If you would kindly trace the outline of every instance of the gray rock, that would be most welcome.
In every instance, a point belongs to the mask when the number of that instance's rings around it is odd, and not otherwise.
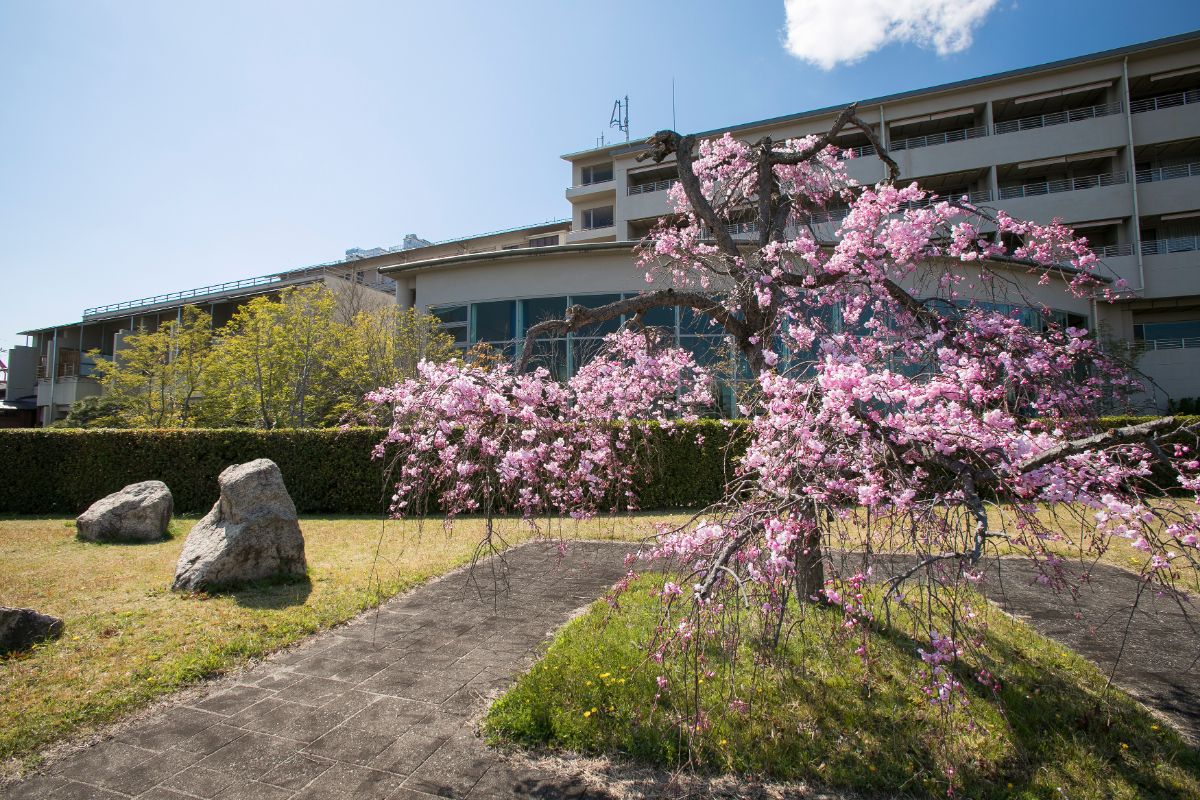
[[[278,466],[267,458],[229,467],[219,475],[220,498],[209,513],[190,530],[178,563],[173,586],[174,590],[201,591],[272,577],[298,577],[306,574],[304,543],[294,504],[287,492]]]
[[[151,480],[129,485],[121,490],[94,503],[76,519],[77,537],[83,540],[97,542],[144,542],[161,540],[166,534],[173,511],[173,498],[167,486],[160,481]]]
[[[24,608],[12,608],[0,606],[0,654],[24,650],[39,641],[60,635],[64,624],[61,619]]]

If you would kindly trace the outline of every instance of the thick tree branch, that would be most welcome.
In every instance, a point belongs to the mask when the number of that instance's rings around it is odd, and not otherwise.
[[[653,159],[657,164],[674,152],[676,158],[678,178],[692,209],[712,233],[722,253],[731,259],[738,259],[740,254],[737,244],[719,217],[708,198],[704,196],[700,182],[694,171],[693,152],[696,142],[695,135],[681,136],[675,131],[663,130],[646,140],[651,148],[649,152],[638,154],[637,160]]]
[[[807,147],[798,151],[770,152],[770,160],[773,165],[794,165],[804,163],[829,146],[845,127],[854,118],[857,104],[855,103],[842,110],[830,128]]]
[[[1178,422],[1175,416],[1170,416],[1147,422],[1109,430],[1095,435],[1062,443],[1016,465],[1016,471],[1020,474],[1025,474],[1071,456],[1116,445],[1143,441],[1157,433],[1170,427]]]

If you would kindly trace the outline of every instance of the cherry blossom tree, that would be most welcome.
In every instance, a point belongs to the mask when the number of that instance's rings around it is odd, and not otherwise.
[[[661,596],[690,615],[658,639],[656,658],[691,646],[720,608],[746,607],[776,629],[795,601],[842,607],[851,625],[871,618],[863,599],[866,583],[885,586],[889,597],[905,598],[911,584],[928,605],[958,603],[957,587],[978,581],[984,555],[1002,551],[1031,558],[1049,589],[1072,589],[1079,577],[1066,553],[1095,559],[1120,536],[1145,554],[1144,580],[1168,591],[1196,560],[1200,516],[1191,504],[1158,501],[1162,492],[1200,490],[1195,434],[1171,417],[1104,431],[1094,421],[1136,388],[1120,361],[1103,353],[1094,331],[1064,324],[1040,296],[1101,305],[1118,298],[1122,285],[1106,277],[1094,253],[1064,225],[1027,223],[971,203],[967,197],[940,197],[901,179],[897,165],[852,105],[821,136],[744,142],[727,135],[706,140],[665,130],[650,138],[641,159],[676,162],[679,180],[670,193],[673,209],[637,248],[650,290],[598,308],[577,307],[530,328],[515,366],[423,365],[420,376],[372,395],[392,416],[393,426],[376,454],[392,460],[396,514],[478,512],[586,516],[636,504],[638,467],[648,463],[648,441],[635,422],[651,419],[668,428],[711,404],[710,373],[640,323],[645,312],[662,307],[691,308],[723,335],[749,376],[739,390],[746,440],[723,499],[682,526],[662,528],[640,556],[671,565]],[[531,365],[540,338],[565,335],[619,317],[627,321],[601,354],[564,385]],[[924,631],[931,699],[948,702],[955,685],[946,668],[972,640],[968,624]],[[869,187],[849,179],[838,137],[853,129],[867,136],[890,175]]]

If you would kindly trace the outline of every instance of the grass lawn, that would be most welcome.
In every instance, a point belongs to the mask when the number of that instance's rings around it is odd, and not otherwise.
[[[0,658],[0,780],[35,764],[39,749],[65,737],[84,733],[185,686],[221,673],[347,619],[392,595],[469,561],[484,528],[481,520],[463,519],[447,534],[439,523],[383,522],[370,518],[303,519],[310,581],[252,586],[221,594],[191,596],[172,593],[169,589],[184,538],[194,519],[175,519],[169,540],[145,545],[92,544],[75,539],[73,519],[0,519],[0,605],[31,607],[65,619],[65,635],[20,654]],[[592,538],[632,538],[652,530],[651,518],[637,517],[555,526],[553,535]],[[505,521],[499,525],[510,544],[530,537],[517,522]]]
[[[566,627],[542,660],[492,707],[484,725],[493,739],[594,754],[614,754],[673,768],[684,763],[714,771],[728,771],[832,787],[929,797],[947,796],[946,764],[957,765],[955,796],[999,798],[1200,798],[1200,755],[1124,693],[1111,690],[1099,701],[1105,678],[1091,663],[981,602],[975,606],[988,617],[989,628],[982,654],[967,654],[958,676],[969,694],[969,712],[953,712],[954,732],[947,735],[947,716],[927,700],[911,677],[924,666],[916,652],[920,644],[903,633],[915,620],[894,616],[895,627],[870,634],[868,667],[854,651],[862,640],[844,635],[842,613],[809,606],[787,643],[764,659],[756,648],[743,642],[730,669],[725,654],[708,651],[709,678],[680,662],[646,663],[647,645],[660,621],[661,603],[649,593],[662,582],[647,576],[634,585],[615,611],[603,600]],[[973,678],[983,658],[1003,686],[995,698]],[[688,739],[681,721],[694,721],[697,696],[708,723]],[[668,689],[656,697],[660,673],[669,679]],[[973,731],[961,724],[970,716],[978,726]],[[735,711],[734,699],[747,705]]]
[[[360,518],[302,519],[311,580],[301,583],[259,585],[214,595],[180,596],[169,591],[177,558],[193,519],[176,519],[172,525],[173,537],[159,543],[140,545],[93,544],[76,541],[72,519],[0,518],[0,605],[31,607],[66,619],[64,637],[0,660],[0,781],[36,763],[42,747],[88,732],[177,690],[221,673],[343,621],[391,596],[468,561],[484,529],[480,520],[461,519],[450,534],[435,520],[421,525]],[[547,534],[569,538],[640,539],[651,534],[655,519],[681,524],[689,515],[646,515],[581,523],[555,523]],[[1136,569],[1129,559],[1142,556],[1121,543],[1102,557],[1105,562]],[[499,527],[512,545],[530,536],[517,522],[504,521]]]

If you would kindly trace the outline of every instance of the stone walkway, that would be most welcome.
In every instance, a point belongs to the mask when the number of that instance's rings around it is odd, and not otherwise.
[[[487,798],[500,797],[607,798],[570,778],[519,769],[476,737],[474,727],[491,697],[532,661],[539,645],[577,609],[593,601],[625,573],[622,560],[628,544],[572,543],[562,558],[553,544],[534,543],[506,553],[499,593],[488,563],[476,569],[477,584],[468,584],[466,572],[451,574],[292,651],[280,655],[127,728],[123,734],[62,759],[44,773],[7,788],[5,798],[260,800]],[[1117,569],[1098,567],[1076,603],[1034,585],[1029,566],[1015,560],[989,564],[988,594],[1039,628],[1107,668],[1121,647],[1137,579]],[[1168,715],[1200,742],[1200,640],[1184,613],[1166,598],[1146,598],[1125,641],[1117,681]]]
[[[591,603],[625,573],[622,558],[629,545],[573,542],[562,559],[555,545],[535,542],[510,552],[504,557],[506,585],[497,593],[489,563],[476,569],[477,585],[467,585],[468,573],[458,572],[387,604],[305,646],[273,658],[237,676],[214,683],[209,691],[135,724],[116,737],[66,757],[43,774],[6,788],[5,798],[182,800],[187,797],[220,800],[419,800],[434,797],[599,797],[571,780],[518,772],[473,733],[488,696],[506,686],[515,673],[530,663],[539,645],[578,608]]]

